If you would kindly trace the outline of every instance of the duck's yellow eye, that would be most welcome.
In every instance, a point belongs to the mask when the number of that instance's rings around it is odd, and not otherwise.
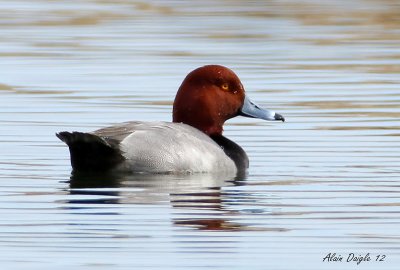
[[[223,83],[221,86],[222,90],[227,91],[229,90],[229,84],[227,83]]]

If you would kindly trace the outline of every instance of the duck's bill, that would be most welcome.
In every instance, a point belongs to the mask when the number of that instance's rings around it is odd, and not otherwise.
[[[261,108],[260,106],[253,102],[246,96],[245,95],[244,103],[241,109],[239,114],[243,116],[254,118],[257,118],[272,121],[280,121],[284,122],[285,118],[281,115],[272,111]]]

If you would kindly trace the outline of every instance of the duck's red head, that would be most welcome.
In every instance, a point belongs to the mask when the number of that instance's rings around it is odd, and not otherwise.
[[[268,120],[285,120],[281,115],[262,109],[251,101],[246,97],[244,88],[238,76],[231,70],[223,66],[215,65],[207,65],[194,70],[187,75],[179,89],[176,96],[173,107],[173,122],[181,122],[192,126],[200,130],[209,135],[213,135],[222,134],[224,122],[229,119],[240,115]]]

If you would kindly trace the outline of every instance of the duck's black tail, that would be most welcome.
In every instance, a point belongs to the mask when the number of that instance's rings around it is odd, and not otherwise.
[[[71,164],[74,171],[107,171],[113,168],[125,159],[120,151],[118,142],[100,137],[96,135],[88,133],[76,132],[64,132],[56,133],[56,135],[59,139],[67,144],[70,150]]]

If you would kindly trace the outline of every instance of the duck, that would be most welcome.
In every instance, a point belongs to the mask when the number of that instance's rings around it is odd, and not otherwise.
[[[254,118],[270,121],[286,121],[282,115],[261,107],[255,103],[247,96],[244,88],[238,76],[229,68],[219,65],[206,65],[193,70],[184,79],[178,90],[173,104],[172,115],[172,122],[153,121],[155,122],[130,121],[99,129],[92,132],[66,131],[56,133],[57,137],[69,147],[71,165],[73,172],[104,172],[104,171],[159,174],[168,173],[200,173],[223,172],[237,173],[247,171],[249,164],[249,159],[245,151],[236,143],[222,135],[224,123],[229,119],[239,116]]]

